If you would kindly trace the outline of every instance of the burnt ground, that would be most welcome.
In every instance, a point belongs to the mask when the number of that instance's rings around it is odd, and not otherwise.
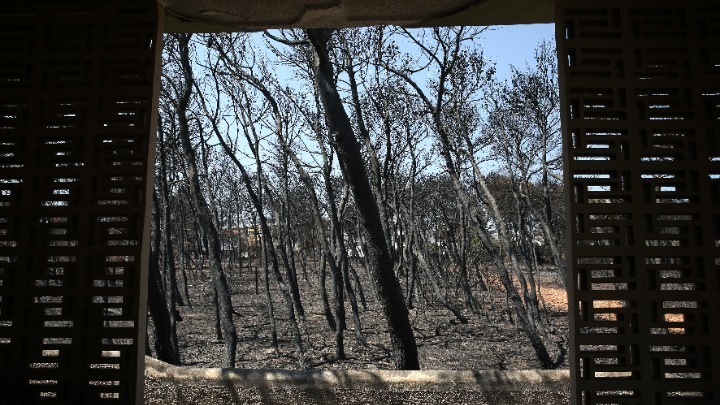
[[[483,271],[491,287],[486,293],[477,289],[476,296],[482,304],[481,314],[475,315],[463,311],[469,322],[462,325],[449,311],[438,304],[430,294],[417,296],[414,309],[409,311],[418,347],[422,369],[496,369],[505,370],[533,369],[541,367],[524,333],[509,321],[505,295],[489,269]],[[355,339],[350,304],[346,304],[348,330],[345,334],[347,360],[337,361],[334,357],[334,333],[330,330],[323,314],[319,278],[308,265],[307,279],[299,273],[299,284],[306,315],[303,342],[309,367],[335,369],[393,369],[389,348],[389,340],[375,300],[362,267],[357,267],[365,292],[368,307],[360,312],[363,335],[368,345],[358,345]],[[279,355],[271,348],[270,327],[261,274],[259,288],[260,294],[255,294],[255,278],[253,270],[246,268],[241,271],[233,270],[229,275],[234,309],[238,314],[234,318],[239,337],[236,368],[277,368],[292,369],[298,367],[293,340],[290,330],[287,310],[276,282],[270,280],[279,340]],[[184,321],[178,323],[178,337],[183,365],[199,367],[221,367],[224,351],[223,343],[216,338],[213,297],[208,271],[201,272],[188,272],[191,306],[178,307]],[[552,345],[548,346],[554,359],[561,355],[557,345],[567,337],[567,307],[564,288],[557,275],[548,269],[535,276],[541,285],[542,307],[546,308],[547,327]],[[447,294],[457,302],[463,296],[461,291],[450,290]],[[567,368],[567,358],[562,356],[561,368]],[[328,289],[332,282],[328,276]],[[183,281],[179,277],[180,289]],[[152,325],[149,330],[152,338]]]

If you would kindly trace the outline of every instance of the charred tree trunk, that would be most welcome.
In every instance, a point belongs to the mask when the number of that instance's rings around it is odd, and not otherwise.
[[[192,309],[192,303],[190,298],[186,265],[185,237],[185,211],[181,203],[180,208],[180,227],[179,256],[180,266],[182,274],[183,280],[183,284],[185,296],[185,303]]]
[[[237,158],[231,148],[223,137],[213,116],[209,112],[204,98],[200,97],[203,109],[209,118],[214,133],[220,142],[223,150],[239,170],[246,190],[255,209],[261,230],[264,253],[268,255],[270,259],[269,265],[279,286],[289,313],[289,320],[296,347],[298,360],[300,368],[306,368],[306,362],[300,329],[296,315],[295,306],[290,287],[281,274],[273,236],[270,226],[264,212],[260,193],[263,189],[263,184],[258,184],[258,193],[253,187],[252,180],[245,167]],[[269,294],[268,276],[266,271],[266,287],[269,305],[271,303]],[[258,181],[262,183],[263,177],[258,169]],[[267,260],[264,266],[268,266]]]
[[[335,320],[332,313],[329,302],[328,297],[326,285],[327,263],[327,256],[325,252],[323,252],[321,261],[322,261],[320,272],[320,285],[321,295],[323,306],[323,312],[328,323],[329,328],[334,332],[336,332],[337,328]]]
[[[270,324],[271,340],[271,344],[277,356],[279,353],[279,347],[276,322],[274,312],[274,305],[272,300],[272,296],[270,288],[270,279],[267,255],[268,250],[264,238],[263,238],[261,247],[262,251],[262,259],[263,273],[264,289],[268,313],[268,319]],[[257,276],[256,278],[256,287],[257,285]]]
[[[413,224],[412,227],[411,231],[413,234],[416,243],[412,243],[411,249],[417,258],[418,262],[426,277],[430,283],[433,290],[440,300],[442,305],[454,314],[460,323],[464,324],[468,324],[468,319],[462,314],[460,310],[453,305],[447,298],[446,294],[443,293],[435,277],[430,270],[430,267],[426,261],[424,253],[418,245],[419,239],[416,234],[416,231]]]
[[[154,322],[156,332],[155,337],[155,350],[159,359],[168,363],[176,365],[180,365],[180,358],[175,325],[167,305],[159,267],[159,252],[160,248],[159,219],[157,212],[157,197],[154,191],[153,198],[155,209],[152,214],[151,233],[151,245],[148,290],[148,306]]]
[[[394,273],[393,262],[387,244],[377,204],[368,179],[358,142],[333,80],[333,70],[328,53],[327,44],[331,31],[314,29],[306,31],[315,51],[315,79],[325,112],[327,122],[336,143],[340,163],[343,173],[351,187],[368,239],[368,257],[370,264],[370,274],[377,289],[381,307],[384,313],[390,336],[396,369],[419,369],[417,348],[400,285]]]
[[[184,82],[182,86],[182,92],[177,102],[177,112],[182,150],[186,161],[189,180],[191,202],[194,206],[197,213],[197,218],[208,242],[208,253],[214,288],[217,292],[220,311],[222,328],[225,340],[226,356],[223,363],[223,367],[235,367],[237,335],[232,316],[232,307],[230,291],[226,278],[221,266],[221,247],[217,230],[213,222],[213,217],[208,205],[202,193],[194,151],[190,141],[190,130],[187,115],[188,106],[193,86],[193,76],[191,64],[189,58],[189,45],[190,35],[177,34],[176,38],[178,42],[180,62],[184,72]]]
[[[223,338],[221,320],[221,309],[219,303],[217,290],[213,288],[213,303],[215,319],[215,332],[217,341],[222,341]]]
[[[177,282],[177,274],[171,234],[171,221],[170,196],[168,184],[168,179],[166,155],[166,147],[162,125],[158,124],[158,135],[159,173],[159,182],[162,201],[162,232],[165,236],[165,250],[164,254],[169,286],[168,292],[171,298],[172,308],[171,308],[173,315],[175,312],[175,302],[184,307],[185,304],[179,290]]]

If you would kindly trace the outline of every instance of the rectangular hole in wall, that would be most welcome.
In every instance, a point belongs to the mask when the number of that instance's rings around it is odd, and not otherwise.
[[[631,378],[635,375],[630,371],[619,372],[594,372],[594,378],[601,379],[620,379]]]
[[[681,308],[690,309],[698,309],[698,301],[662,301],[662,308],[667,309],[677,309]]]
[[[59,363],[43,362],[37,362],[35,363],[30,363],[29,362],[28,367],[32,369],[52,369],[59,368]]]
[[[628,290],[629,283],[620,282],[622,283],[591,283],[591,290],[598,291],[603,291],[624,290]]]
[[[118,393],[100,393],[99,396],[100,399],[118,399],[120,398],[120,394]]]
[[[579,333],[582,335],[596,335],[615,334],[619,334],[619,328],[615,327],[591,326],[593,327],[581,327]]]
[[[697,379],[695,380],[703,379],[703,377],[702,373],[679,373],[676,372],[672,373],[664,373],[664,378],[669,379]]]
[[[709,398],[708,393],[703,392],[699,391],[668,391],[666,395],[670,398]]]
[[[57,357],[60,355],[60,351],[58,350],[42,350],[41,355],[44,357]]]
[[[622,362],[620,358],[612,357],[597,357],[593,358],[593,365],[607,366],[620,365]]]
[[[32,380],[28,380],[28,383],[32,385],[56,385],[58,384],[58,380],[40,380],[30,379]]]
[[[607,352],[616,352],[619,350],[619,346],[615,345],[579,345],[579,350],[583,352],[600,352],[598,353]]]
[[[106,380],[92,380],[88,382],[89,385],[94,386],[118,386],[120,385],[120,381]]]
[[[120,364],[110,363],[92,363],[87,366],[91,369],[98,369],[103,370],[114,369],[119,370],[120,368]]]
[[[610,312],[595,312],[593,315],[593,321],[598,322],[611,322],[618,321],[619,319],[618,314]],[[613,332],[606,332],[609,333],[615,333]]]

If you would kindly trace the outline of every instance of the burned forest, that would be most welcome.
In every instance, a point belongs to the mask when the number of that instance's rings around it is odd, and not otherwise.
[[[497,78],[495,62],[483,55],[483,27],[414,29],[380,26],[360,29],[279,30],[254,33],[168,34],[164,39],[152,213],[147,354],[172,364],[246,368],[547,369],[567,367],[567,298],[565,294],[565,221],[556,58],[552,44],[538,43],[533,60],[512,68],[508,79]]]

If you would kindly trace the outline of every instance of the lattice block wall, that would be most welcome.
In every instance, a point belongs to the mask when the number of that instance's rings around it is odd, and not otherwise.
[[[557,34],[564,102],[563,120],[570,205],[571,320],[574,336],[572,367],[576,383],[574,394],[576,404],[720,404],[720,3],[716,1],[605,1],[565,0],[558,7]]]
[[[135,403],[140,356],[144,350],[144,309],[141,266],[145,216],[148,154],[152,151],[153,93],[157,43],[157,4],[147,0],[120,1],[4,2],[0,9],[0,403]]]

